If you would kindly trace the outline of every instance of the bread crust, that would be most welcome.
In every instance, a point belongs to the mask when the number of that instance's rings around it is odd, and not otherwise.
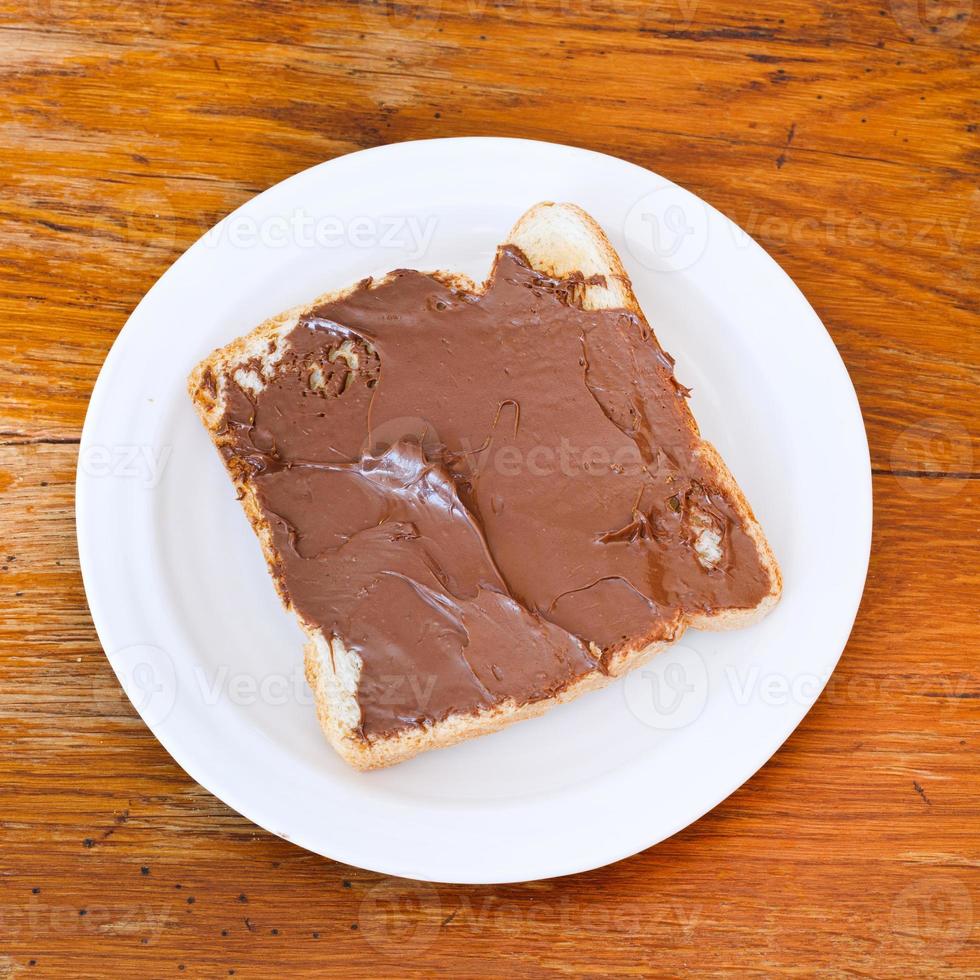
[[[783,586],[779,565],[742,491],[716,449],[701,438],[696,421],[685,402],[686,421],[697,440],[696,454],[707,464],[714,481],[732,503],[770,578],[770,590],[754,607],[678,616],[666,641],[662,635],[639,637],[603,652],[592,646],[603,667],[582,677],[549,698],[524,705],[512,701],[382,737],[368,738],[360,733],[356,688],[361,663],[356,653],[347,650],[340,638],[327,636],[295,610],[278,571],[279,560],[272,542],[272,529],[262,512],[246,470],[222,454],[285,607],[295,616],[309,639],[304,649],[305,675],[315,697],[317,717],[329,743],[350,765],[363,770],[387,767],[427,750],[449,746],[546,712],[552,707],[599,688],[652,658],[691,627],[707,630],[725,630],[746,627],[762,619],[778,601]],[[575,273],[604,280],[583,285],[582,303],[586,309],[624,308],[642,315],[627,272],[601,227],[576,205],[541,202],[520,217],[506,240],[521,249],[535,270],[559,280]],[[238,375],[246,384],[262,385],[271,378],[284,349],[284,339],[305,312],[348,295],[363,284],[358,282],[271,317],[244,336],[213,352],[195,367],[188,380],[188,389],[200,418],[220,451],[229,439],[220,429],[228,378]],[[472,293],[483,292],[468,277],[439,271],[431,275],[452,287]],[[369,283],[373,289],[391,276]]]

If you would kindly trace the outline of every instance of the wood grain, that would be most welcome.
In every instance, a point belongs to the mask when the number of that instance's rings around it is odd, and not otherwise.
[[[980,761],[978,755],[977,423],[980,418],[978,111],[979,16],[968,0],[862,3],[581,0],[247,3],[176,0],[5,0],[1,6],[0,391],[0,731],[0,977],[33,970],[68,976],[333,974],[352,977],[753,974],[970,976],[980,970]],[[76,445],[91,385],[118,329],[155,278],[214,221],[261,189],[311,164],[357,148],[406,139],[468,134],[508,135],[577,143],[647,165],[709,200],[762,242],[797,281],[827,325],[852,375],[866,418],[875,473],[875,545],[864,602],[851,640],[824,696],[769,764],[716,810],[663,845],[609,868],[557,881],[479,889],[390,880],[318,858],[260,831],[200,789],[168,757],[121,694],[92,629],[79,576],[72,515]]]

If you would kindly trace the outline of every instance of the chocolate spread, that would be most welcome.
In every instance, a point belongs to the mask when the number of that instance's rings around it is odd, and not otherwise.
[[[228,379],[223,450],[233,466],[246,467],[273,535],[280,588],[303,619],[355,652],[363,660],[358,691],[362,734],[370,738],[512,700],[520,705],[551,696],[591,672],[606,670],[609,656],[622,646],[671,638],[685,613],[752,607],[769,591],[770,581],[729,497],[713,481],[711,470],[694,453],[698,438],[671,360],[640,315],[623,309],[583,310],[581,275],[557,281],[532,270],[517,247],[503,246],[484,293],[474,294],[417,271],[399,270],[380,283],[364,282],[347,295],[304,314],[289,334],[274,376],[261,392]]]

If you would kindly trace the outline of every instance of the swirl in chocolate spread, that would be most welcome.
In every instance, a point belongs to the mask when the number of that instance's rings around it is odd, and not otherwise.
[[[363,660],[358,691],[362,734],[371,737],[512,700],[522,704],[549,697],[605,664],[615,649],[672,637],[684,614],[754,606],[770,589],[769,577],[733,505],[694,451],[698,439],[672,365],[642,317],[628,310],[583,310],[581,276],[556,281],[531,269],[518,248],[503,246],[485,292],[475,295],[417,271],[399,270],[378,284],[368,282],[304,315],[288,335],[274,378],[258,393],[229,380],[224,420],[225,452],[234,465],[247,467],[279,557],[275,571],[283,591],[304,621],[339,639]]]

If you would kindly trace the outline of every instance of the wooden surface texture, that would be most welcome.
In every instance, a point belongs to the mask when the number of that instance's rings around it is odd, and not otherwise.
[[[980,783],[978,575],[980,143],[980,8],[968,0],[731,3],[726,0],[519,0],[203,3],[186,0],[1,0],[0,10],[0,716],[0,976],[425,976],[680,975],[975,976],[980,972]],[[826,693],[770,764],[709,815],[661,845],[614,866],[566,879],[495,887],[426,886],[343,867],[262,832],[201,789],[166,754],[122,695],[93,631],[79,574],[73,522],[73,484],[80,427],[101,362],[130,311],[166,267],[213,222],[265,187],[326,158],[382,143],[446,135],[506,135],[572,143],[624,157],[679,182],[729,215],[773,254],[814,304],[846,361],[864,410],[874,468],[874,546],[867,588],[852,638]]]

